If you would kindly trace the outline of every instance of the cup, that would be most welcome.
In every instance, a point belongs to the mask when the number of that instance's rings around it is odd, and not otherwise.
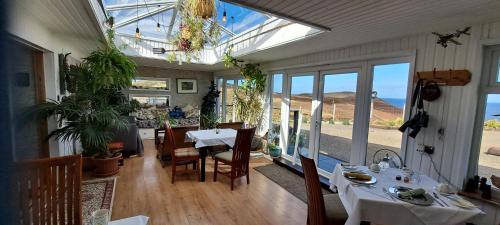
[[[94,211],[92,214],[92,225],[108,225],[109,219],[109,210],[107,209],[99,209],[101,210]]]

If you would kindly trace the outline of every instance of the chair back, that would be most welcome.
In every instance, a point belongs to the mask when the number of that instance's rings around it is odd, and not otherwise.
[[[317,172],[316,167],[314,160],[300,155],[305,180],[306,188],[307,192],[308,218],[309,225],[321,225],[325,224],[326,220],[326,215],[323,195],[320,184],[319,176]]]
[[[71,225],[82,225],[82,219],[81,182],[82,167],[81,169],[81,155],[56,157],[16,163],[15,167],[16,171],[16,175],[13,182],[13,188],[15,196],[18,200],[14,201],[15,208],[20,210],[15,215],[15,220],[20,224],[43,224],[54,225],[58,224]]]
[[[243,129],[237,129],[237,135],[235,140],[235,144],[233,147],[233,152],[231,164],[231,173],[234,173],[234,176],[237,177],[248,174],[249,167],[249,160],[252,140],[255,133],[256,128],[247,128]]]
[[[182,127],[171,127],[166,129],[166,132],[165,137],[169,136],[168,137],[166,145],[169,145],[171,150],[181,148],[192,147],[192,142],[185,142],[186,133],[193,130],[197,130],[200,128],[197,126],[184,126]]]
[[[223,129],[232,129],[237,130],[242,128],[243,126],[243,122],[231,122],[227,123],[220,123],[218,126],[218,128]]]

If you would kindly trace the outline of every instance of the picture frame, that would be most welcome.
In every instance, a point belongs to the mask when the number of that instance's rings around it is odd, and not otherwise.
[[[198,93],[197,80],[195,79],[184,79],[178,78],[177,81],[177,93],[180,94],[194,94]]]

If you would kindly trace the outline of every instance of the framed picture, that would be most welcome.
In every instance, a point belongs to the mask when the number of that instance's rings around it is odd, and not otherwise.
[[[170,78],[157,78],[137,77],[139,78],[135,78],[132,82],[131,90],[142,90],[161,91],[170,91]]]
[[[197,84],[197,80],[195,79],[177,79],[177,93],[182,94],[188,94],[197,93],[198,91]]]

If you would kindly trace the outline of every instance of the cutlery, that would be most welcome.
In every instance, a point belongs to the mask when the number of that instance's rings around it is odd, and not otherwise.
[[[357,187],[363,187],[372,188],[376,188],[376,185],[372,184],[364,184],[356,183],[352,183],[352,186]]]
[[[383,189],[382,189],[385,194],[389,195],[390,198],[395,202],[396,202],[396,200],[388,191],[384,186]]]
[[[448,207],[450,206],[443,200],[439,198],[438,193],[437,195],[434,191],[433,194],[436,199],[436,203],[437,202],[442,206],[444,207],[445,204],[447,208]],[[439,203],[440,200],[442,203]]]

